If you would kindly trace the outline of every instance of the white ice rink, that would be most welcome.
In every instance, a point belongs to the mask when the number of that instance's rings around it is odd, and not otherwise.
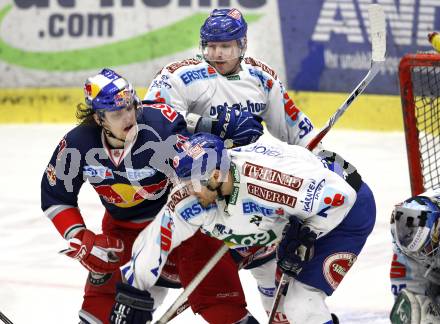
[[[0,158],[0,272],[0,310],[16,324],[69,324],[78,323],[77,312],[81,304],[83,286],[87,273],[79,263],[56,253],[67,246],[49,220],[44,217],[40,208],[40,180],[52,153],[61,138],[73,126],[69,125],[20,125],[20,126],[0,126],[0,139],[4,143]],[[340,317],[341,323],[388,323],[388,313],[392,304],[388,275],[391,255],[391,243],[389,231],[389,217],[394,204],[410,196],[405,146],[403,133],[352,132],[332,130],[325,139],[325,147],[335,151],[354,164],[375,194],[378,212],[376,226],[358,260],[332,297],[328,298],[329,309]],[[86,183],[80,194],[79,205],[89,227],[98,230],[103,213],[103,209],[96,193]],[[254,281],[246,271],[240,272],[247,297],[248,307],[261,323],[267,322],[267,318],[261,306]],[[204,323],[201,317],[192,315],[191,310],[186,310],[171,323]],[[169,294],[164,305],[155,314],[160,315],[180,293],[179,289]]]

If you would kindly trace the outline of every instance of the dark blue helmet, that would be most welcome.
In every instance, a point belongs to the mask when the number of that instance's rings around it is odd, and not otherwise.
[[[428,197],[422,196],[417,196],[411,198],[396,206],[393,212],[392,219],[392,229],[397,244],[403,252],[408,254],[422,262],[430,264],[431,257],[437,255],[439,242],[439,230],[440,210],[439,206]]]
[[[230,159],[227,153],[227,151],[221,138],[215,135],[207,133],[197,133],[193,135],[184,143],[182,152],[174,158],[173,163],[178,178],[182,180],[207,180],[211,174],[213,170],[218,169],[225,173],[229,170],[230,164]]]
[[[139,100],[133,87],[127,80],[112,70],[110,69],[103,69],[100,73],[87,79],[84,87],[85,101],[88,107],[97,112],[114,111],[122,109],[139,102]]]
[[[235,9],[214,9],[205,21],[200,30],[200,38],[203,45],[209,42],[224,42],[234,40],[238,40],[246,37],[247,29],[247,23],[239,10]]]

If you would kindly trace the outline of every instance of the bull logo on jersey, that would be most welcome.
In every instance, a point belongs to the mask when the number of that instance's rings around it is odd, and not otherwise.
[[[168,179],[164,179],[158,183],[144,186],[135,186],[127,184],[123,184],[119,183],[111,185],[106,185],[94,186],[94,188],[101,198],[108,203],[113,204],[119,207],[124,208],[129,208],[137,205],[141,203],[146,199],[151,199],[149,200],[157,199],[157,193],[165,189],[168,185]]]

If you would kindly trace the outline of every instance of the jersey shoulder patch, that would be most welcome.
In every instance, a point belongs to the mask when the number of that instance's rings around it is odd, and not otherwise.
[[[187,59],[169,64],[165,68],[168,72],[172,74],[173,73],[180,68],[185,66],[198,65],[204,62],[194,58],[189,58],[191,59]]]
[[[273,79],[277,80],[278,78],[276,72],[270,67],[266,64],[257,59],[250,57],[245,57],[244,60],[245,64],[248,64],[252,66],[260,68],[263,71],[269,74]]]

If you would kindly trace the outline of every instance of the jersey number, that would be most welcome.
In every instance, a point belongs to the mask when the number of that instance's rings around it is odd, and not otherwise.
[[[175,122],[173,121],[177,118],[178,114],[174,109],[169,106],[165,104],[152,104],[151,107],[157,109],[161,110],[161,112],[165,118],[171,122]]]

